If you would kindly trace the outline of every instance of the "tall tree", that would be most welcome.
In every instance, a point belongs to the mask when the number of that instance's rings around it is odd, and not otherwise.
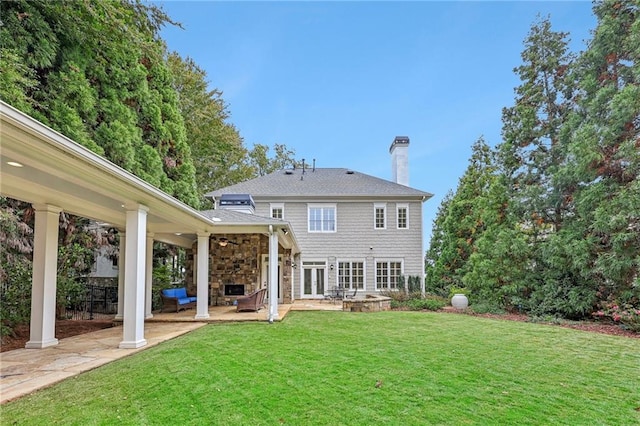
[[[567,188],[563,187],[560,182],[553,180],[553,170],[565,161],[561,128],[573,106],[574,75],[570,71],[575,56],[568,52],[568,33],[552,31],[549,18],[534,23],[524,43],[522,55],[523,64],[513,70],[520,78],[522,84],[515,89],[516,96],[515,105],[503,110],[503,142],[499,147],[502,169],[509,178],[515,201],[512,206],[530,230],[533,237],[559,229],[568,210]]]
[[[26,112],[94,151],[192,206],[199,205],[195,183],[195,173],[172,79],[164,60],[165,48],[158,35],[159,28],[171,20],[156,7],[139,1],[87,2],[19,1],[4,3],[0,13],[3,24],[0,28],[0,69],[13,68],[14,73],[2,78],[9,81],[0,86]],[[21,97],[13,87],[22,87],[25,92]]]
[[[445,288],[447,284],[446,280],[447,272],[445,262],[439,261],[447,247],[447,235],[444,225],[454,194],[450,189],[441,202],[433,222],[432,234],[429,246],[425,256],[425,270],[426,278],[425,287],[426,291],[436,293],[444,297],[448,296],[448,289]]]
[[[174,87],[178,94],[180,110],[185,123],[188,142],[190,146],[196,173],[196,180],[200,196],[215,189],[239,182],[249,173],[247,163],[248,152],[243,145],[243,141],[237,129],[228,122],[230,114],[220,91],[216,89],[210,90],[206,72],[202,69],[190,58],[183,59],[176,52],[168,55],[168,64],[174,77]]]
[[[479,200],[486,195],[495,176],[495,169],[490,148],[481,137],[472,145],[472,154],[467,168],[464,174],[460,179],[455,193],[450,199],[446,199],[446,211],[441,207],[439,214],[444,214],[444,219],[436,218],[441,225],[437,238],[428,252],[430,257],[427,266],[429,289],[440,289],[440,292],[448,294],[451,287],[460,287],[464,285],[462,279],[468,271],[468,261],[474,248],[475,243],[483,231],[485,226],[482,216],[482,207]]]
[[[636,1],[607,1],[596,2],[594,8],[598,23],[593,39],[581,58],[578,70],[580,77],[579,106],[568,130],[571,137],[569,148],[572,160],[570,174],[574,175],[579,186],[575,199],[577,213],[573,220],[582,227],[585,246],[582,254],[573,254],[582,258],[583,274],[594,278],[596,286],[593,290],[599,299],[640,306],[640,88],[640,3]]]

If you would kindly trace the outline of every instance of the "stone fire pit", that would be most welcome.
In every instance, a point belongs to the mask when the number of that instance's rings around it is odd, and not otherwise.
[[[366,295],[366,297],[347,300],[343,300],[343,311],[352,312],[374,312],[387,311],[391,310],[391,298],[385,296],[371,295]]]

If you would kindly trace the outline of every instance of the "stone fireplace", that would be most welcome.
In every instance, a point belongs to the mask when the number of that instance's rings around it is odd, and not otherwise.
[[[210,239],[210,255],[209,284],[211,297],[210,304],[215,305],[226,302],[227,297],[233,299],[255,291],[264,280],[261,276],[261,257],[269,252],[269,241],[268,236],[261,234],[229,234],[223,235],[217,234]],[[291,303],[291,266],[290,261],[283,261],[282,274],[282,288],[284,303]],[[193,270],[194,258],[197,254],[197,244],[194,244],[186,260],[186,277],[187,287],[195,289]],[[279,247],[279,255],[286,259],[290,257],[290,251]],[[221,239],[227,241],[225,245],[220,244]],[[231,292],[241,292],[237,294],[227,294]]]

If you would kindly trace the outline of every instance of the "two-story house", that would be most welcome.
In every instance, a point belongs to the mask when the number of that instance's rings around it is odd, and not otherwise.
[[[408,186],[408,137],[396,137],[390,147],[393,182],[344,168],[324,168],[306,167],[282,170],[206,194],[215,202],[216,210],[205,212],[214,217],[226,209],[241,211],[248,214],[289,222],[300,249],[299,254],[279,253],[279,301],[287,303],[294,299],[321,298],[333,288],[339,286],[355,290],[360,294],[372,294],[398,287],[400,277],[419,276],[424,283],[423,242],[423,203],[433,195]],[[265,255],[261,256],[258,273],[259,286],[267,287],[268,265]]]

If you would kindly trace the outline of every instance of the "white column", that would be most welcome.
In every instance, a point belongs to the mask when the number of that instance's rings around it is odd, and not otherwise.
[[[277,231],[273,230],[272,225],[269,228],[269,308],[268,319],[270,323],[279,318],[278,311],[278,238]]]
[[[142,347],[147,343],[144,337],[145,281],[146,237],[147,208],[139,204],[133,209],[128,209],[126,213],[126,253],[124,295],[123,328],[123,339],[118,347],[126,349]]]
[[[115,317],[116,320],[123,320],[124,296],[124,278],[125,272],[126,232],[118,230],[119,240],[118,267],[118,300],[117,313]]]
[[[152,309],[152,290],[153,268],[153,251],[154,233],[147,233],[146,245],[145,280],[145,319],[153,318]]]
[[[55,337],[56,303],[58,233],[59,214],[62,210],[57,207],[49,205],[34,205],[35,213],[32,288],[30,333],[30,340],[25,344],[26,349],[37,348],[44,348],[50,346],[57,345],[58,341]]]
[[[210,233],[206,232],[198,232],[197,261],[197,272],[196,276],[197,288],[197,311],[195,319],[205,319],[209,318],[208,307],[209,298],[208,297],[209,257],[209,239]]]

